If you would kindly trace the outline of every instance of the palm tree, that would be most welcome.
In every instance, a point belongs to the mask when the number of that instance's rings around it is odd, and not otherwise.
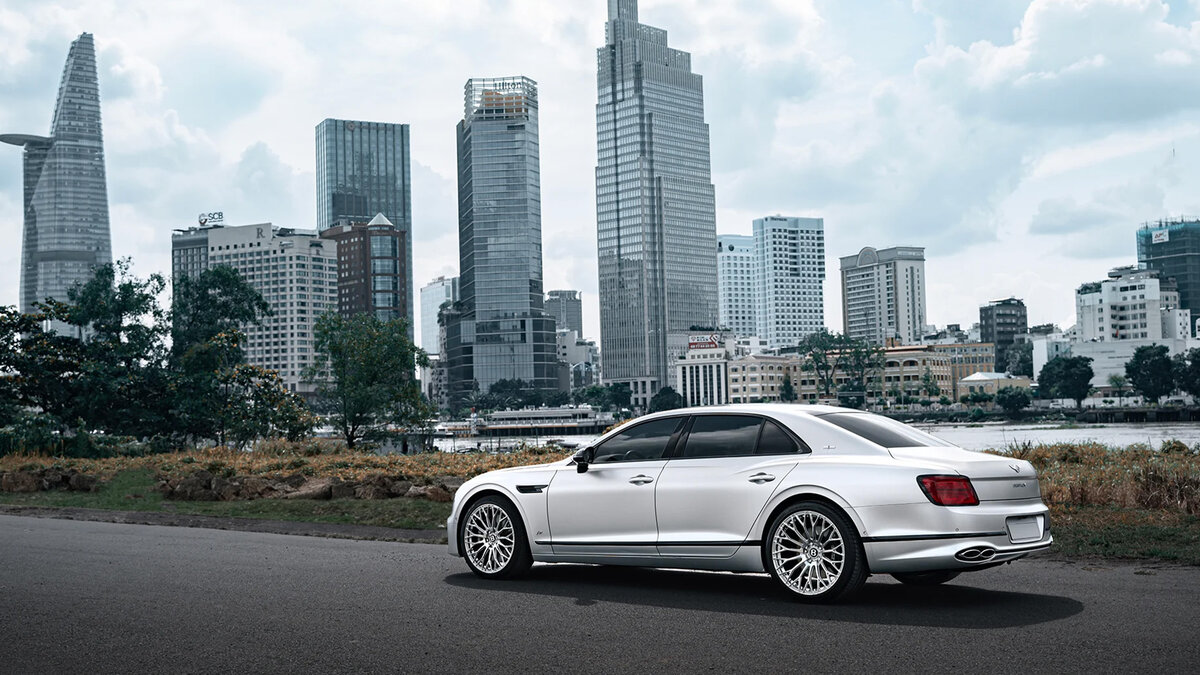
[[[1116,392],[1118,396],[1118,406],[1122,405],[1123,392],[1128,383],[1127,378],[1123,375],[1115,373],[1108,377],[1107,382]]]

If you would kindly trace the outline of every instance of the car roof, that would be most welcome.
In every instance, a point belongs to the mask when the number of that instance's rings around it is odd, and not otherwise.
[[[769,415],[794,415],[798,414],[813,415],[820,415],[837,412],[864,412],[857,409],[828,405],[793,404],[787,403],[751,403],[749,404],[733,404],[713,406],[703,406],[682,408],[648,414],[636,419],[648,419],[656,417],[686,414],[743,413],[749,413]]]

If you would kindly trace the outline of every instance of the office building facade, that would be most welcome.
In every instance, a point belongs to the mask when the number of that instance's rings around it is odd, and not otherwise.
[[[1027,308],[1021,299],[1011,297],[1006,299],[992,301],[979,308],[981,341],[994,344],[995,350],[995,372],[1007,372],[1008,348],[1013,345],[1018,335],[1024,335],[1028,329]]]
[[[459,283],[460,300],[452,310],[440,313],[446,332],[447,384],[450,400],[461,400],[473,391],[486,392],[500,379],[522,379],[536,389],[554,390],[559,387],[554,319],[545,313],[542,276],[538,103],[536,83],[527,77],[472,78],[466,82],[464,118],[457,126],[460,272]]]
[[[572,290],[552,290],[547,293],[544,306],[546,312],[556,320],[557,329],[568,329],[574,331],[582,338],[583,334],[582,303],[580,291]]]
[[[657,390],[669,382],[668,333],[685,333],[697,327],[715,328],[718,321],[715,202],[710,163],[709,130],[704,118],[702,77],[692,72],[689,53],[668,47],[667,32],[638,22],[637,0],[609,0],[605,45],[598,49],[598,100],[596,108],[598,162],[596,176],[599,297],[605,381],[631,384],[634,407],[644,408]]]
[[[408,247],[407,232],[400,230],[381,213],[367,222],[354,222],[344,218],[320,232],[321,238],[334,241],[337,247],[338,273],[338,294],[337,309],[344,317],[362,313],[370,313],[383,322],[398,319],[411,320],[405,308],[405,298],[411,297],[408,286],[411,276],[407,267],[404,253]],[[414,332],[410,323],[408,330],[410,335]]]
[[[66,301],[69,288],[90,281],[95,267],[112,262],[110,228],[96,56],[93,35],[84,32],[71,44],[59,86],[49,136],[22,134],[1,134],[0,142],[23,147],[23,232],[19,300],[21,312],[32,312],[36,303],[51,299]],[[54,330],[64,331],[67,326],[53,325]]]
[[[758,279],[759,268],[757,261],[754,235],[718,235],[718,270],[719,323],[721,327],[739,336],[752,336],[757,334]]]
[[[451,277],[439,276],[428,284],[422,287],[420,291],[421,313],[421,347],[431,356],[441,354],[438,315],[440,309],[444,303],[457,301],[459,297],[458,286],[459,277]]]
[[[755,220],[753,224],[756,265],[757,335],[765,340],[770,348],[794,346],[806,336],[824,328],[823,289],[825,274],[825,256],[823,219],[772,216]]]
[[[1105,342],[1127,340],[1179,340],[1191,337],[1191,311],[1180,308],[1180,295],[1175,279],[1164,279],[1157,270],[1140,270],[1131,266],[1112,269],[1105,280],[1081,285],[1076,292],[1077,341],[1082,342]]]
[[[400,257],[404,287],[398,298],[400,304],[394,309],[409,321],[409,337],[413,336],[414,304],[412,274],[412,230],[409,125],[403,124],[333,119],[325,119],[316,128],[316,182],[318,231],[349,223],[368,223],[380,213],[394,226],[404,245]]]
[[[866,246],[857,255],[840,258],[843,314],[843,330],[846,335],[881,345],[897,342],[906,345],[918,343],[924,331],[926,316],[926,301],[924,247],[896,247],[879,250]]]
[[[315,389],[304,381],[303,370],[314,363],[314,324],[321,314],[338,308],[338,262],[336,241],[320,238],[316,231],[277,227],[269,223],[207,229],[209,267],[225,265],[233,268],[262,295],[270,307],[272,315],[263,319],[261,325],[244,327],[247,339],[245,352],[248,363],[277,371],[290,390],[305,394]]]
[[[1174,220],[1164,220],[1144,224],[1136,233],[1138,263],[1140,267],[1158,271],[1163,279],[1172,278],[1177,285],[1179,296],[1179,308],[1189,310],[1193,317],[1200,317],[1200,220],[1179,218]]]

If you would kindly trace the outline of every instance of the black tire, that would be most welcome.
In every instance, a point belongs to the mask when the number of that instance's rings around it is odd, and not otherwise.
[[[768,572],[793,600],[811,603],[827,603],[845,599],[860,589],[869,573],[860,538],[853,524],[845,514],[838,509],[820,502],[800,502],[783,509],[772,521],[763,544],[763,563]],[[831,526],[837,537],[819,535],[807,541],[799,526],[805,522],[818,523],[824,532]],[[840,550],[840,569],[835,577],[827,570],[839,556]],[[824,576],[816,586],[808,587],[806,582]],[[798,544],[796,549],[785,545],[794,542]]]
[[[909,585],[920,586],[934,586],[948,582],[959,576],[961,572],[950,570],[937,570],[939,571],[896,573],[890,575],[901,583]]]
[[[464,512],[460,527],[463,556],[472,572],[481,578],[490,579],[514,579],[526,574],[533,562],[524,525],[517,508],[507,499],[496,495],[490,495],[473,503]],[[506,536],[511,536],[512,551],[506,558],[494,552],[503,550]],[[478,514],[481,520],[477,524],[471,520]],[[507,520],[507,525],[499,513],[503,513]],[[483,526],[482,532],[475,525]]]

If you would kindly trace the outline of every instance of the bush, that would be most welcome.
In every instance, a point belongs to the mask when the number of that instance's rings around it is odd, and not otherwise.
[[[1184,455],[1193,454],[1193,450],[1183,442],[1176,439],[1169,439],[1163,441],[1160,448],[1160,452],[1164,454],[1175,454]]]
[[[969,421],[975,422],[983,420],[987,416],[982,409],[978,407],[976,407],[970,410],[969,417]]]

